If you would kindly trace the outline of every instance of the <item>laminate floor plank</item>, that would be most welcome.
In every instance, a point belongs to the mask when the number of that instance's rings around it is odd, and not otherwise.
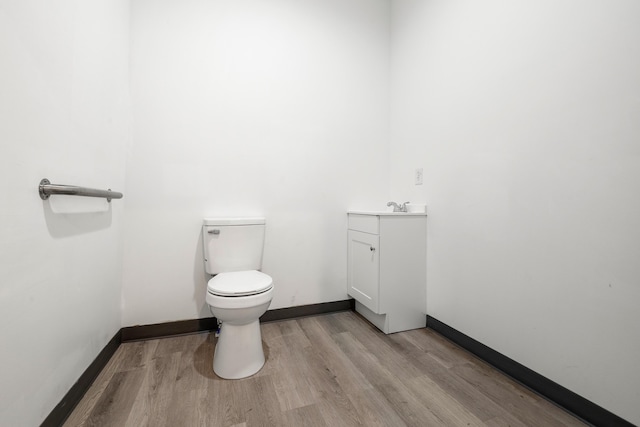
[[[85,394],[72,413],[62,426],[67,427],[83,425],[90,414],[94,406],[98,402],[108,385],[113,375],[117,372],[125,353],[123,346],[120,346],[103,369],[98,375],[90,388]]]
[[[111,379],[108,385],[86,420],[82,425],[89,427],[97,426],[104,427],[108,426],[119,427],[125,425],[129,416],[136,396],[142,384],[145,374],[144,368],[134,370],[130,370],[116,373]]]
[[[277,398],[273,382],[269,376],[257,376],[238,381],[242,386],[243,394],[236,401],[241,400],[246,421],[247,426],[281,426],[285,424],[286,417],[280,408],[280,404]]]
[[[166,426],[212,426],[216,424],[209,424],[206,422],[210,408],[210,402],[207,398],[207,389],[199,388],[195,388],[185,392],[180,392],[174,391],[174,395],[167,412],[167,417]]]
[[[380,364],[392,373],[398,380],[402,381],[411,379],[421,375],[421,371],[412,364],[408,364],[402,352],[398,351],[384,333],[374,328],[368,323],[361,318],[351,312],[349,316],[340,317],[344,325],[348,328],[349,332],[344,332],[350,334],[360,342],[366,350],[377,358]]]
[[[517,418],[527,425],[534,425],[542,427],[559,427],[567,425],[567,420],[561,420],[557,417],[552,404],[537,396],[504,375],[494,375],[489,367],[483,367],[467,365],[461,365],[451,368],[453,372],[466,380],[480,390],[487,396]],[[577,419],[575,425],[581,425]]]
[[[493,418],[499,415],[506,420],[514,427],[521,427],[525,425],[505,410],[497,403],[476,387],[454,373],[451,368],[447,368],[448,364],[454,368],[458,364],[444,363],[441,357],[432,357],[431,353],[412,347],[409,343],[405,347],[405,356],[407,361],[419,368],[423,375],[427,375],[432,380],[443,390],[458,401],[478,418],[483,421]],[[404,334],[397,334],[392,338],[397,344],[405,340]],[[494,370],[494,375],[503,375]],[[472,355],[468,354],[467,358],[471,361]]]
[[[422,402],[437,418],[443,421],[445,425],[454,426],[484,426],[485,424],[470,411],[454,398],[447,393],[432,380],[427,376],[422,376],[413,379],[407,382],[408,388],[417,396],[423,396]]]
[[[212,332],[127,343],[121,345],[66,422],[65,427],[88,426],[148,427],[179,426],[253,427],[258,426],[347,426],[487,426],[491,427],[556,426],[584,426],[581,421],[501,373],[431,330],[421,329],[388,335],[382,333],[353,311],[328,314],[262,324],[261,328],[266,360],[264,367],[254,376],[239,380],[223,380],[211,370],[217,340]]]
[[[176,377],[176,393],[183,393],[196,388],[206,389],[208,379],[218,378],[213,371],[213,358],[215,346],[215,338],[213,334],[198,334],[189,336],[190,343],[180,355],[180,361]]]
[[[281,328],[278,324],[284,321],[276,321],[263,324],[261,324],[261,331],[262,339],[264,344],[268,345],[269,348],[274,347],[280,347],[285,345]]]
[[[310,427],[330,427],[325,422],[319,410],[316,405],[310,405],[294,409],[285,412],[286,421],[285,425],[293,427],[301,426]]]
[[[169,413],[169,408],[173,400],[174,389],[176,384],[176,379],[180,364],[181,353],[173,353],[168,355],[154,358],[150,362],[143,382],[137,394],[127,422],[126,426],[137,427],[143,427],[147,426],[160,427],[166,426]]]
[[[315,348],[306,348],[301,353],[305,360],[305,364],[307,368],[307,374],[313,387],[312,388],[316,404],[326,423],[331,426],[352,426],[361,425],[357,411],[340,385],[335,374],[328,368],[320,353]]]
[[[281,406],[281,410],[285,411],[310,405],[315,403],[315,397],[313,393],[313,386],[307,373],[306,367],[303,356],[300,353],[303,349],[293,349],[286,346],[276,347],[270,349],[270,360],[265,363],[270,365],[265,368],[272,373],[270,376],[275,385],[276,394]]]
[[[152,340],[139,341],[128,343],[119,347],[118,351],[122,349],[122,357],[121,357],[117,367],[117,371],[123,371],[133,369],[137,369],[145,366],[147,362],[153,358],[158,345],[163,340],[157,339]]]
[[[476,359],[476,363],[473,364],[470,370],[467,366],[467,372],[471,372],[482,373],[483,377],[491,380],[485,383],[494,382],[497,391],[503,388],[511,391],[510,396],[520,396],[524,399],[528,399],[529,404],[521,405],[522,410],[528,412],[531,408],[530,404],[538,408],[538,412],[546,414],[550,420],[550,425],[574,426],[584,426],[583,422],[567,412],[560,409],[557,405],[553,403],[505,375],[495,375],[495,369],[483,361]],[[466,365],[462,365],[459,369]]]
[[[366,349],[360,340],[348,331],[335,336],[341,347],[355,361],[355,365],[364,373],[378,391],[382,394],[406,425],[411,426],[445,426],[444,422],[439,419],[424,406],[418,397],[414,395],[396,375],[389,370],[387,365],[382,365],[378,359]]]
[[[206,414],[205,421],[205,425],[212,426],[220,426],[224,427],[229,426],[238,425],[246,422],[246,417],[244,403],[244,392],[242,380],[234,381],[228,381],[220,379],[208,380],[207,386],[207,390],[205,399],[202,403],[203,406],[202,411]]]
[[[332,316],[312,316],[308,319],[315,319],[322,318],[322,323],[321,321],[322,326],[327,332],[327,333],[331,335],[349,331],[340,320],[340,317]],[[356,313],[350,312],[344,312],[347,313],[354,314]],[[299,320],[304,320],[303,318]]]
[[[485,425],[488,427],[511,427],[512,425],[511,423],[501,418],[497,417],[485,421]]]
[[[396,343],[401,339],[408,342],[421,351],[425,352],[448,368],[461,364],[468,363],[476,359],[470,353],[447,340],[435,332],[429,329],[421,328],[422,329],[411,330],[401,334],[394,334],[390,335],[391,340]]]
[[[178,335],[164,338],[157,340],[157,345],[154,353],[154,357],[158,357],[184,351],[189,341],[192,339],[193,335]]]
[[[363,374],[355,367],[350,359],[342,352],[337,344],[322,326],[315,316],[298,320],[302,330],[313,344],[313,348],[317,353],[323,359],[326,366],[333,374],[341,389],[347,394],[355,393],[363,390],[372,388],[372,386]]]
[[[371,388],[355,393],[350,394],[349,398],[356,409],[358,413],[363,425],[373,427],[394,426],[401,427],[407,425],[393,408],[387,399],[375,388]]]

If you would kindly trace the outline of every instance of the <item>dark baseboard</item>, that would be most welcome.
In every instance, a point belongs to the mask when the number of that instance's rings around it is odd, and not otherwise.
[[[103,349],[66,394],[63,398],[42,423],[40,427],[57,427],[62,425],[82,398],[86,392],[114,354],[121,343],[121,330],[119,330]]]
[[[152,339],[171,336],[186,334],[204,331],[214,330],[217,326],[217,320],[213,317],[208,318],[194,319],[161,323],[156,324],[132,326],[122,328],[122,342]]]
[[[133,326],[122,328],[122,342],[159,338],[214,330],[217,326],[217,321],[215,317],[209,317],[209,318],[195,319],[161,323],[157,324]],[[299,317],[348,310],[353,310],[354,304],[354,299],[315,304],[285,308],[272,310],[268,310],[260,319],[261,322],[266,322],[289,319]]]
[[[269,310],[262,316],[260,318],[260,322],[266,322],[290,319],[295,318],[328,313],[342,311],[354,310],[355,306],[355,300],[351,299],[338,301],[314,304],[285,308]]]
[[[618,416],[562,386],[483,344],[457,330],[434,318],[427,315],[427,327],[433,330],[506,374],[534,391],[582,419],[596,426],[608,426],[633,427],[634,425]]]

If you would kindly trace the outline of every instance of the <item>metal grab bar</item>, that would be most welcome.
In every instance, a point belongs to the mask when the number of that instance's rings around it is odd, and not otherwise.
[[[123,197],[123,194],[119,192],[109,190],[101,190],[75,186],[55,184],[51,184],[48,179],[41,179],[39,186],[39,192],[41,200],[47,200],[52,195],[58,194],[63,195],[85,196],[92,197],[99,197],[106,198],[109,203],[113,199],[119,199]]]

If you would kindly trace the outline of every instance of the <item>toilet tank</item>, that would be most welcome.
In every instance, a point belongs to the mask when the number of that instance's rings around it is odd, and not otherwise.
[[[208,274],[216,274],[224,272],[251,270],[261,270],[265,230],[265,218],[205,218],[203,224],[203,236],[205,269]]]

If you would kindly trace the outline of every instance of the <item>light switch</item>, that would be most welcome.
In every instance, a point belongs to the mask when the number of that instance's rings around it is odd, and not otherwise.
[[[423,183],[423,168],[419,168],[415,169],[415,177],[414,181],[415,185],[422,185]]]

